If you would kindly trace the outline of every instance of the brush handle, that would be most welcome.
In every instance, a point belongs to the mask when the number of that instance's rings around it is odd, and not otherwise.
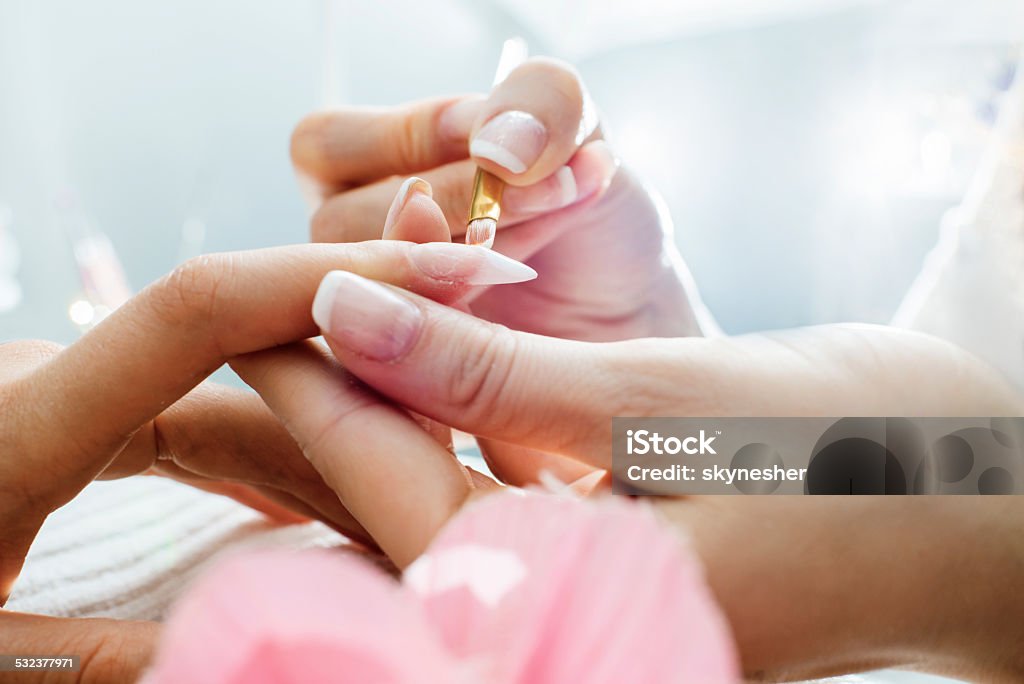
[[[504,183],[495,175],[478,168],[474,179],[472,199],[467,223],[483,218],[489,218],[497,222],[500,217],[501,211],[500,203],[504,187]]]

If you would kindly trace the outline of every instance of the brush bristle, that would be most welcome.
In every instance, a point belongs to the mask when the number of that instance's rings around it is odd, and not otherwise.
[[[494,242],[496,232],[497,222],[491,218],[478,218],[469,223],[466,234],[466,244],[471,245],[476,245],[488,248],[492,247]]]

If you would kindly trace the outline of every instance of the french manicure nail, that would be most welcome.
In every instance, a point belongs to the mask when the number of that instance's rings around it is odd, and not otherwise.
[[[412,248],[412,260],[415,266],[430,278],[450,282],[459,282],[471,285],[491,285],[516,283],[531,280],[537,277],[537,272],[530,267],[495,251],[481,247],[454,243],[437,242],[418,245]]]
[[[413,193],[420,193],[432,198],[432,188],[428,182],[418,177],[413,176],[406,179],[400,187],[390,207],[385,220],[383,231],[385,238],[397,221],[399,216]]]
[[[532,166],[540,157],[547,142],[548,134],[543,124],[532,115],[526,112],[513,110],[504,112],[494,117],[481,128],[471,142],[470,149],[471,156],[488,160],[516,174],[522,173]]]
[[[313,303],[312,312],[314,320],[325,334],[352,351],[365,357],[381,361],[390,361],[401,357],[413,344],[422,325],[422,313],[414,304],[380,284],[345,271],[331,271],[321,281]]]

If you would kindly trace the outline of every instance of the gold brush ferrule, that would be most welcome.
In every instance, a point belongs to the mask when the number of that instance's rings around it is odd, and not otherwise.
[[[500,205],[504,184],[500,179],[490,173],[478,168],[474,180],[471,204],[467,224],[477,219],[484,218],[489,218],[497,222],[500,216],[501,210]]]

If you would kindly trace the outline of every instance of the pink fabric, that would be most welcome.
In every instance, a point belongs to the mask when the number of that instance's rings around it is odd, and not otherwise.
[[[726,625],[704,582],[700,565],[673,534],[664,529],[645,506],[610,498],[592,504],[548,495],[495,494],[467,507],[443,530],[425,555],[407,569],[400,584],[362,560],[323,552],[266,552],[230,559],[199,581],[172,612],[149,680],[158,684],[316,684],[324,682],[551,684],[578,681],[596,684],[622,682],[728,684],[739,681],[736,654]]]

